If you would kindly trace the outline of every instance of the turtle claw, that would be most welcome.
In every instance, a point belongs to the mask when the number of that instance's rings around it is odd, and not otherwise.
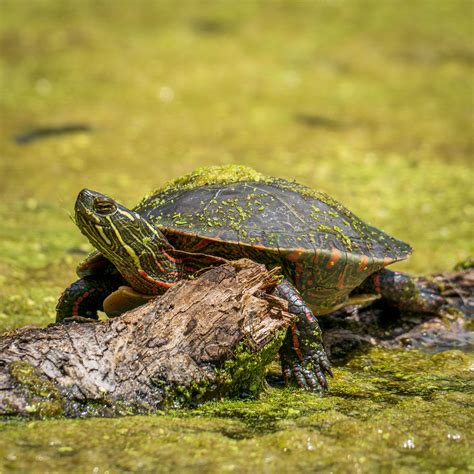
[[[318,351],[316,357],[312,356],[312,363],[313,369],[315,373],[320,386],[325,390],[329,389],[325,373],[330,373],[332,377],[332,373],[329,367],[329,362],[327,358],[325,353],[321,350],[322,351]]]
[[[316,350],[313,354],[304,356],[302,361],[298,356],[298,352],[291,349],[291,352],[284,348],[280,355],[282,362],[282,370],[286,385],[294,383],[300,388],[308,391],[320,393],[328,389],[326,374],[329,374],[332,378],[332,372],[329,365],[329,362],[323,350]]]
[[[306,379],[306,374],[304,373],[304,369],[298,364],[295,364],[293,368],[293,372],[296,380],[299,386],[305,390],[309,390],[308,382]]]
[[[315,378],[314,374],[308,369],[303,369],[303,373],[307,382],[309,386],[308,390],[313,391],[319,391],[319,387],[322,387],[323,389],[327,389],[327,384],[324,385],[319,377],[316,373],[317,378]],[[324,382],[325,384],[325,379]]]
[[[280,351],[280,356],[284,378],[287,383],[295,381],[300,388],[314,392],[319,392],[329,389],[325,374],[332,375],[329,361],[324,350],[321,338],[321,332],[316,318],[293,285],[285,280],[276,287],[276,295],[287,299],[289,312],[297,316],[298,320],[290,326]]]

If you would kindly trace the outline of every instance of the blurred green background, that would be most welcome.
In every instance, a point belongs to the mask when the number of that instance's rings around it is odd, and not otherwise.
[[[449,269],[473,252],[474,188],[472,184],[473,116],[472,67],[474,63],[472,2],[430,0],[425,2],[369,1],[269,1],[265,2],[189,1],[2,1],[0,46],[2,51],[1,203],[0,288],[2,299],[27,293],[35,309],[42,305],[41,294],[49,299],[30,322],[42,324],[49,321],[35,318],[47,309],[52,313],[58,292],[73,279],[78,247],[87,249],[86,241],[68,218],[78,191],[85,186],[111,195],[131,207],[145,194],[167,180],[204,165],[231,163],[250,165],[264,173],[294,179],[334,196],[367,221],[412,244],[415,256],[398,268],[423,273]],[[34,128],[62,126],[78,123],[90,126],[93,132],[49,137],[20,146],[14,138]],[[7,327],[24,324],[7,308],[8,321],[0,320]]]
[[[27,324],[44,325],[53,321],[57,296],[75,277],[75,267],[90,247],[69,218],[78,191],[85,186],[108,194],[132,207],[146,192],[199,166],[233,163],[248,165],[263,173],[295,180],[329,193],[367,221],[412,244],[415,256],[397,268],[420,273],[447,270],[473,253],[474,188],[473,184],[473,2],[460,0],[393,1],[389,0],[238,1],[66,0],[0,0],[1,93],[0,168],[0,328],[9,329]],[[15,139],[32,129],[82,123],[93,129],[89,132],[52,136],[21,144]]]

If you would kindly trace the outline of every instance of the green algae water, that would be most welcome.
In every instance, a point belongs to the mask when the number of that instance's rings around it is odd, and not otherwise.
[[[196,409],[117,419],[18,421],[5,422],[1,427],[2,446],[0,450],[5,470],[31,472],[32,466],[38,472],[66,472],[74,465],[82,472],[170,472],[175,470],[188,472],[290,472],[294,471],[353,472],[468,472],[474,469],[472,461],[472,358],[458,351],[449,351],[430,356],[414,351],[374,351],[355,358],[345,367],[336,368],[330,394],[320,397],[297,390],[270,388],[257,400],[231,400],[208,403]]]
[[[0,328],[6,331],[29,324],[43,326],[54,321],[56,298],[75,277],[74,268],[91,248],[69,218],[77,192],[85,186],[106,193],[132,207],[154,189],[203,165],[243,164],[264,174],[292,179],[333,196],[366,221],[413,245],[414,256],[396,268],[423,274],[447,270],[474,253],[473,233],[474,201],[472,161],[472,3],[468,1],[419,1],[404,3],[367,1],[261,2],[176,2],[18,1],[5,0],[0,3],[1,90],[0,165]],[[5,420],[0,426],[0,472],[284,472],[301,471],[344,472],[473,472],[472,354],[453,350],[435,353],[373,349],[335,368],[330,392],[321,397],[273,385],[256,400],[226,400],[150,416],[97,419]]]

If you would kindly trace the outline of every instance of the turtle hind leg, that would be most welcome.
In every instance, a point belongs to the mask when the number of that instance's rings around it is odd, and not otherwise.
[[[289,312],[297,316],[297,321],[293,323],[287,333],[280,351],[280,357],[283,374],[286,383],[295,381],[300,388],[316,392],[327,389],[326,373],[332,376],[330,365],[323,346],[320,328],[316,318],[296,289],[289,281],[285,280],[275,288],[275,295],[287,300]]]
[[[56,322],[60,323],[67,319],[73,319],[82,320],[85,318],[92,320],[97,320],[98,316],[97,311],[103,310],[103,302],[106,297],[116,290],[123,282],[122,277],[109,277],[105,278],[90,276],[86,276],[72,283],[62,294],[56,306]]]
[[[414,278],[405,273],[382,269],[369,277],[362,285],[362,289],[370,291],[381,295],[382,299],[401,310],[425,313],[438,313],[441,307],[447,304],[446,300],[441,294],[437,285],[427,280]]]

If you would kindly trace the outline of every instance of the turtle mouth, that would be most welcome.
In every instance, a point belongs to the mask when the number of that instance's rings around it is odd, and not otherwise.
[[[97,216],[93,213],[87,209],[81,209],[83,210],[76,209],[75,220],[74,218],[76,224],[81,230],[84,234],[84,230],[91,226],[91,225],[96,228],[100,227],[101,228],[105,228],[110,227],[108,223],[103,221]]]

